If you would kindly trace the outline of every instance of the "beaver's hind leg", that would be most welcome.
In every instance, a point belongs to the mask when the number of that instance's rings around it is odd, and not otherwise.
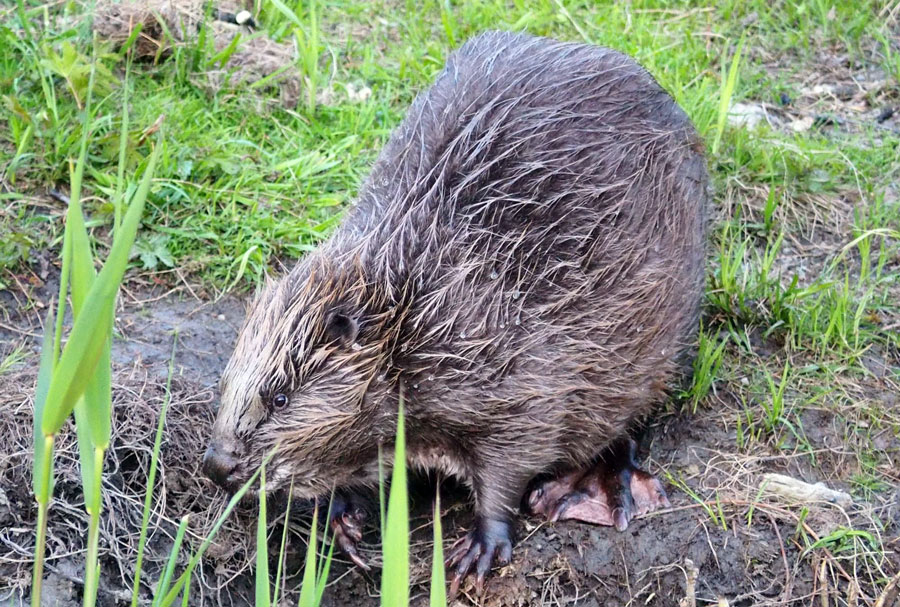
[[[622,532],[632,518],[669,505],[663,486],[657,479],[639,467],[635,460],[637,446],[634,440],[624,439],[616,442],[604,451],[595,464],[587,470],[574,471],[537,483],[526,494],[525,502],[529,510],[534,514],[546,516],[550,521],[573,519],[606,526],[613,526]]]

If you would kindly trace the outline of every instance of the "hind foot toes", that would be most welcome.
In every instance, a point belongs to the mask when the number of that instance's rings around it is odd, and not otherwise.
[[[527,496],[526,503],[532,514],[545,516],[549,521],[568,520],[578,520],[599,525],[616,527],[620,531],[625,530],[632,518],[669,506],[665,491],[659,480],[640,468],[634,460],[636,445],[630,440],[608,449],[596,464],[586,471],[571,472],[539,483],[533,487]]]

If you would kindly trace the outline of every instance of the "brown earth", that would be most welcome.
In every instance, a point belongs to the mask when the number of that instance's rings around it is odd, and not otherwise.
[[[666,482],[673,508],[634,522],[625,533],[572,522],[546,524],[522,518],[512,564],[495,572],[482,599],[464,592],[458,603],[491,606],[560,605],[871,605],[896,606],[900,517],[900,478],[883,470],[896,483],[860,494],[849,509],[820,503],[797,508],[759,489],[762,473],[778,472],[845,491],[858,463],[852,441],[862,440],[895,461],[900,452],[895,432],[866,436],[859,422],[826,407],[804,410],[799,419],[808,442],[758,440],[739,449],[735,421],[741,407],[729,386],[741,383],[741,375],[724,373],[715,393],[693,415],[681,404],[669,403],[643,438],[642,458]],[[149,458],[159,409],[163,403],[174,329],[178,330],[173,379],[142,594],[148,598],[168,554],[177,520],[190,513],[194,545],[224,506],[224,497],[197,470],[214,411],[216,383],[243,315],[243,302],[230,296],[216,301],[198,300],[182,289],[165,294],[142,288],[122,300],[114,352],[115,439],[107,458],[105,515],[101,540],[101,605],[127,604]],[[8,293],[0,301],[6,308],[0,331],[0,361],[16,345],[26,346],[26,358],[0,377],[0,549],[0,605],[17,605],[27,600],[36,511],[30,491],[30,411],[41,309],[22,310]],[[55,498],[50,521],[44,603],[67,606],[79,603],[86,518],[82,510],[73,433],[69,430],[59,441]],[[244,605],[252,599],[253,508],[245,506],[225,525],[196,576],[191,604]],[[413,555],[414,605],[426,605],[430,550],[431,484],[421,480],[416,486]],[[338,562],[332,570],[326,605],[377,605],[378,577]],[[449,545],[471,521],[463,491],[448,487],[443,496],[445,537]],[[295,603],[309,518],[295,516],[289,543],[287,591]],[[881,394],[867,394],[896,410],[897,376],[883,373]],[[880,537],[886,552],[875,551],[865,535],[840,536],[847,527]],[[378,535],[372,528],[366,537],[363,555],[377,561]],[[282,526],[273,512],[271,554],[276,554]],[[41,288],[28,295],[31,301],[50,301],[50,290]],[[872,364],[890,370],[897,362],[883,359]],[[812,551],[803,547],[827,537]],[[895,591],[884,591],[892,577]]]

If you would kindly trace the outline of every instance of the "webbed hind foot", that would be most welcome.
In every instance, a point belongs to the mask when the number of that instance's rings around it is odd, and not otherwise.
[[[614,526],[620,531],[624,531],[633,518],[670,505],[663,487],[659,480],[639,467],[635,460],[637,444],[632,439],[626,439],[615,443],[604,452],[597,462],[586,471],[581,470],[567,473],[535,485],[527,495],[526,504],[531,513],[545,516],[549,521],[568,520],[578,520],[604,526]]]

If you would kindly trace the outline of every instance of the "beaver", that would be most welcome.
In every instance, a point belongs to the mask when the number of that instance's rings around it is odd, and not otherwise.
[[[409,465],[461,478],[474,495],[475,523],[448,555],[453,590],[473,572],[479,593],[490,567],[511,558],[513,516],[521,505],[553,520],[572,518],[624,528],[632,516],[667,504],[662,485],[636,465],[628,428],[648,415],[689,367],[703,289],[708,182],[702,144],[689,118],[653,77],[630,57],[607,48],[506,32],[488,32],[473,38],[452,54],[432,87],[418,96],[388,141],[338,228],[285,276],[267,284],[251,307],[221,382],[221,402],[203,467],[211,478],[230,490],[242,485],[274,448],[267,470],[267,489],[292,487],[294,495],[310,498],[377,484],[379,449],[391,450],[403,396]],[[338,509],[333,525],[353,535],[354,516]],[[353,537],[342,546],[353,555]]]

